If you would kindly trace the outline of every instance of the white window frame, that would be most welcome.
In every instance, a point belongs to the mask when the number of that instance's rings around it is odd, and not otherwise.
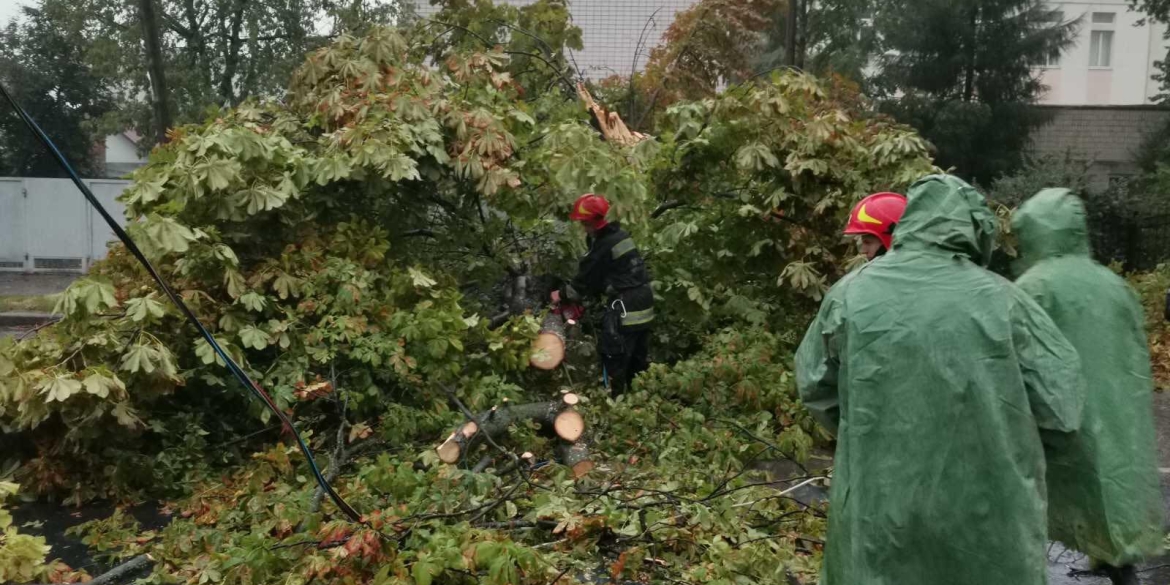
[[[1089,20],[1090,24],[1089,53],[1089,70],[1112,70],[1113,57],[1115,52],[1117,12],[1091,12]],[[1105,65],[1093,64],[1095,59],[1099,64],[1102,44],[1098,44],[1095,48],[1093,41],[1094,37],[1108,38],[1108,60]],[[1110,22],[1097,22],[1097,15],[1107,15],[1111,17]]]
[[[1037,63],[1032,66],[1035,68],[1045,70],[1056,69],[1060,69],[1063,56],[1063,51],[1052,57],[1046,55],[1043,62]],[[1064,13],[1059,11],[1052,14],[1053,19],[1047,19],[1045,22],[1049,24],[1060,24],[1064,22]]]
[[[1093,70],[1107,70],[1112,69],[1113,43],[1116,34],[1111,30],[1094,30],[1090,32],[1089,59],[1089,68]],[[1098,38],[1108,39],[1108,47],[1106,64],[1101,65],[1101,42],[1094,46],[1093,39]],[[1098,63],[1094,65],[1094,60]]]

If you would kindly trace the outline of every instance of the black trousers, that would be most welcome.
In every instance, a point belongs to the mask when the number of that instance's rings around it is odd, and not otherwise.
[[[603,333],[598,343],[598,347],[609,383],[611,394],[616,397],[626,391],[635,376],[649,367],[649,348],[650,330],[624,331],[619,329],[615,332]]]

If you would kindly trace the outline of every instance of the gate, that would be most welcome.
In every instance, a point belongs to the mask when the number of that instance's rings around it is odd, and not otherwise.
[[[117,238],[69,179],[0,178],[0,271],[41,272],[52,271],[85,272],[93,262],[106,256],[108,243]],[[115,199],[130,185],[129,181],[92,179],[84,181],[96,197],[121,224],[125,225],[124,206]]]

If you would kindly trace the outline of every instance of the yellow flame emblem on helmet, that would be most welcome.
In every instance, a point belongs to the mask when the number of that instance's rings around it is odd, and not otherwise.
[[[858,212],[858,220],[863,223],[876,224],[881,225],[883,222],[871,216],[867,213],[866,206],[862,205]]]

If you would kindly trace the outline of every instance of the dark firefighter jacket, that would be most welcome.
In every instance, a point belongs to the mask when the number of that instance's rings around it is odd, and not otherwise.
[[[654,319],[653,297],[649,274],[642,257],[630,235],[620,227],[620,223],[614,221],[588,238],[589,250],[580,260],[578,272],[571,282],[564,287],[562,294],[567,301],[579,302],[587,297],[603,296],[607,311],[615,311],[621,318],[622,330],[634,331],[648,328]]]

